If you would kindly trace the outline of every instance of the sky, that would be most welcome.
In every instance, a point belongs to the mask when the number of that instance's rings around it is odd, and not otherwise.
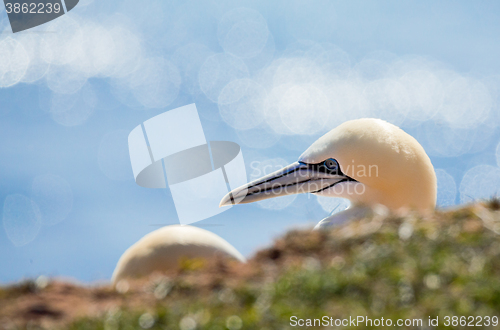
[[[179,223],[169,189],[146,189],[135,184],[128,153],[127,136],[132,129],[146,120],[169,110],[195,102],[207,141],[232,141],[240,144],[249,181],[297,160],[301,153],[319,137],[346,120],[367,117],[381,118],[401,127],[423,145],[437,171],[439,207],[448,207],[495,195],[500,188],[500,98],[500,2],[494,1],[175,1],[114,1],[82,0],[71,12],[39,27],[13,34],[4,7],[0,8],[0,216],[0,284],[43,275],[65,277],[87,282],[109,279],[121,253],[146,234],[164,225]],[[294,195],[238,206],[195,224],[221,236],[247,257],[292,227],[311,227],[331,212],[346,207],[345,201],[306,195]]]

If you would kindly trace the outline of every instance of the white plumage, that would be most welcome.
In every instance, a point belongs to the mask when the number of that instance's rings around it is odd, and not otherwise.
[[[238,203],[247,203],[274,197],[305,192],[326,196],[346,198],[350,200],[352,205],[348,210],[336,214],[321,221],[316,228],[325,227],[363,213],[367,206],[383,205],[392,211],[404,208],[412,208],[422,212],[435,208],[437,192],[436,176],[430,160],[423,148],[413,137],[394,125],[379,119],[366,118],[348,121],[333,129],[315,142],[299,157],[299,161],[288,166],[281,170],[249,183],[232,191],[222,199],[221,206],[229,205],[234,201]]]
[[[179,266],[179,261],[183,258],[212,258],[217,254],[222,256],[229,257],[245,263],[245,258],[229,243],[217,235],[201,228],[190,226],[173,225],[160,228],[146,235],[126,250],[120,258],[116,267],[113,273],[112,280],[115,285],[120,279],[132,278],[136,278],[149,275],[156,271],[160,272],[175,269]]]

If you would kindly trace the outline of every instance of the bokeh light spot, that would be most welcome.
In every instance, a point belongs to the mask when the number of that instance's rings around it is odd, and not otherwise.
[[[46,175],[36,176],[32,183],[31,192],[31,199],[38,205],[41,216],[41,221],[43,225],[53,225],[65,220],[72,209],[73,205],[73,193],[70,185],[67,180],[57,175],[47,174]]]
[[[41,226],[41,215],[37,204],[27,197],[21,194],[12,194],[5,197],[3,208],[3,225],[9,239],[15,246],[23,246],[33,241],[38,234]]]
[[[461,203],[467,203],[483,199],[488,199],[496,196],[500,196],[500,168],[489,165],[478,165],[468,170],[463,177],[459,190]]]

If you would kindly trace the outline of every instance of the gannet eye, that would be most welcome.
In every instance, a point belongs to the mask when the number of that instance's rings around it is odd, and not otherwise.
[[[324,161],[324,163],[325,167],[330,170],[335,170],[337,168],[338,164],[336,160],[331,158]]]

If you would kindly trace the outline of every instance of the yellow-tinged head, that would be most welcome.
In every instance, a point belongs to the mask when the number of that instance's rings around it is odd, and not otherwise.
[[[437,184],[435,172],[430,160],[423,148],[414,138],[396,126],[380,119],[365,118],[346,122],[340,125],[317,140],[300,156],[299,161],[309,164],[319,163],[327,159],[332,158],[338,162],[342,173],[362,184],[364,188],[358,187],[357,192],[353,190],[341,192],[339,187],[326,190],[322,194],[348,198],[352,201],[370,204],[375,203],[383,204],[392,209],[397,209],[403,207],[410,207],[422,210],[435,208],[437,191]],[[356,183],[346,183],[355,187]],[[364,193],[358,195],[363,189]]]
[[[421,211],[435,208],[436,203],[437,187],[435,172],[429,158],[422,147],[413,137],[394,125],[379,119],[366,118],[348,121],[338,126],[317,140],[300,156],[299,161],[288,166],[283,169],[234,190],[223,198],[221,206],[233,203],[246,203],[284,195],[306,192],[334,197],[348,198],[352,203],[382,204],[394,210],[404,207],[417,209]]]

